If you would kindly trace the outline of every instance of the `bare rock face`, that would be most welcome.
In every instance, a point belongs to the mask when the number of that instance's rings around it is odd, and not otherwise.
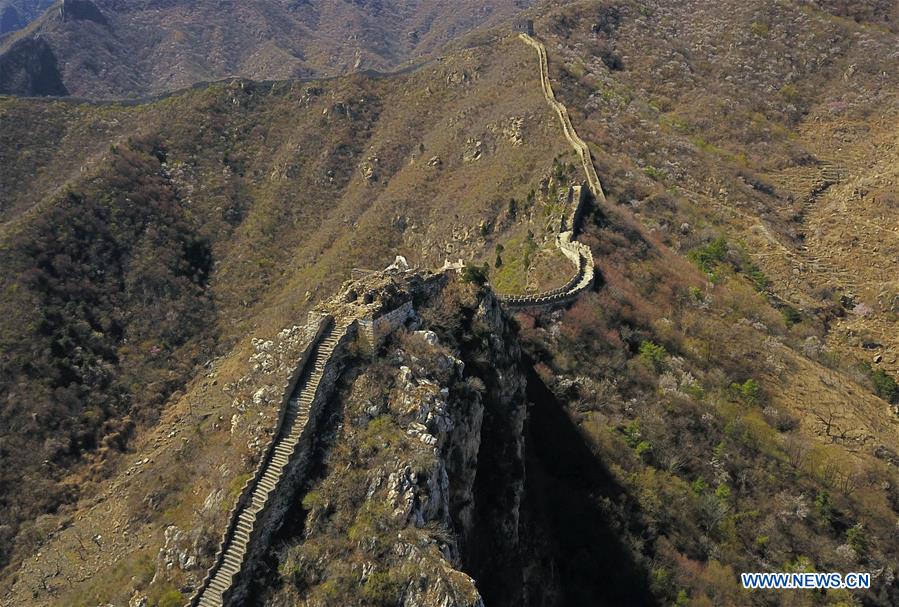
[[[164,533],[165,541],[164,547],[160,550],[157,561],[157,576],[163,571],[171,570],[176,567],[184,571],[188,571],[197,567],[198,561],[199,544],[202,539],[198,529],[192,532],[185,532],[173,524],[165,529]]]
[[[348,371],[334,437],[321,464],[327,470],[301,500],[308,509],[301,534],[286,541],[288,548],[278,554],[282,587],[267,601],[272,604],[318,604],[321,591],[336,593],[343,604],[354,604],[377,593],[386,603],[413,607],[482,607],[484,603],[469,569],[470,555],[481,553],[485,545],[503,545],[507,551],[517,551],[520,504],[523,498],[524,422],[527,416],[524,375],[512,324],[492,295],[454,281],[440,293],[422,299],[403,327],[395,332],[377,356]],[[496,486],[485,486],[483,478],[505,478],[499,500]]]
[[[463,151],[462,157],[464,162],[473,162],[481,159],[485,150],[485,146],[482,140],[473,138],[469,138],[466,142]]]

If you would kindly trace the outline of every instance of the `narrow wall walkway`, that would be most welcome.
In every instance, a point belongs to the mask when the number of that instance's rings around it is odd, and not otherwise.
[[[228,604],[230,594],[247,564],[247,555],[254,540],[261,531],[259,527],[262,514],[275,494],[309,421],[313,404],[323,387],[321,383],[327,366],[337,346],[346,335],[355,319],[339,321],[336,325],[330,316],[320,320],[317,336],[310,345],[297,373],[299,385],[286,387],[288,400],[283,410],[278,429],[253,478],[249,481],[231,514],[231,519],[219,552],[205,579],[191,601],[188,607],[223,607]]]
[[[534,295],[518,296],[498,296],[502,302],[512,308],[527,308],[553,305],[571,300],[592,286],[595,278],[594,260],[590,248],[574,240],[574,234],[577,226],[569,224],[568,229],[557,236],[556,245],[565,256],[570,259],[577,269],[576,275],[563,287]],[[540,69],[540,80],[545,99],[558,115],[566,139],[578,155],[586,175],[588,187],[595,201],[605,203],[605,197],[588,146],[578,135],[571,121],[567,108],[556,99],[550,80],[547,53],[543,43],[529,35],[522,33],[520,38],[537,51]],[[579,191],[573,198],[572,204],[576,206],[569,215],[573,218],[577,217],[579,206],[583,201]]]

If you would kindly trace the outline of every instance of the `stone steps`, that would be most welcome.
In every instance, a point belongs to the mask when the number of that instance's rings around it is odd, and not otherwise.
[[[252,536],[258,516],[268,504],[270,496],[278,486],[306,425],[310,408],[315,399],[327,365],[337,345],[349,328],[351,321],[345,321],[334,325],[314,347],[305,365],[311,370],[298,390],[298,396],[288,401],[282,424],[271,445],[268,456],[258,467],[248,503],[233,514],[233,528],[224,541],[216,564],[212,568],[203,585],[189,605],[193,607],[224,607],[227,595],[243,569],[245,558],[253,540]]]

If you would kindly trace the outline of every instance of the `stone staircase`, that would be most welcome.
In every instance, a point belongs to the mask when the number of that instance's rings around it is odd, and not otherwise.
[[[228,604],[231,591],[245,567],[247,554],[256,533],[260,516],[270,502],[270,497],[278,486],[304,432],[328,362],[341,339],[346,335],[353,320],[339,321],[325,332],[314,346],[301,373],[300,380],[286,404],[286,409],[282,414],[282,420],[265,456],[260,463],[254,477],[248,484],[241,498],[232,512],[230,523],[218,555],[206,578],[190,603],[188,607],[223,607]]]

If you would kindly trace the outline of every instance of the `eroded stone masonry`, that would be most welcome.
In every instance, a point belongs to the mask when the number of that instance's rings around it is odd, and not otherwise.
[[[431,298],[447,281],[447,274],[424,274],[393,266],[382,272],[369,273],[361,280],[348,283],[336,298],[319,306],[309,317],[306,327],[309,342],[300,356],[295,370],[283,388],[279,416],[274,435],[252,477],[245,486],[230,513],[219,551],[199,588],[189,603],[190,607],[213,607],[244,604],[254,572],[286,514],[298,489],[308,478],[313,444],[324,406],[330,398],[347,359],[349,344],[354,343],[360,349],[374,352],[389,334],[405,324],[413,314],[413,298]]]

